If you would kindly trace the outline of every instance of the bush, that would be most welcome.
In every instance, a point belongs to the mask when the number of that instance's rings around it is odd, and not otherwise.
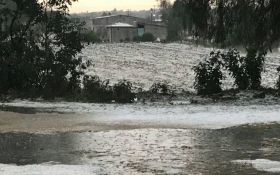
[[[134,36],[133,39],[134,42],[140,42],[141,40],[141,36]]]
[[[121,103],[132,103],[134,101],[135,95],[136,94],[132,93],[132,85],[129,81],[123,80],[124,81],[120,81],[118,84],[114,85],[113,89],[114,91],[114,98],[116,102]]]
[[[113,100],[118,103],[131,103],[134,101],[135,95],[132,91],[132,84],[129,82],[125,80],[119,82],[113,86],[114,87],[109,86],[109,81],[101,81],[99,77],[97,76],[84,76],[83,81],[84,89],[83,87],[82,94],[82,100],[87,102],[91,102],[108,103],[112,102]]]
[[[146,42],[151,42],[155,41],[155,39],[153,35],[154,34],[148,33],[144,33],[141,37],[141,41]]]
[[[162,83],[155,83],[151,86],[150,91],[151,92],[157,94],[157,93],[161,93],[165,95],[169,94],[171,92],[170,90],[170,86],[168,84]]]
[[[82,95],[85,101],[90,102],[111,102],[113,99],[113,90],[109,85],[109,81],[101,81],[98,76],[84,76],[83,81],[84,89],[83,87]]]
[[[233,49],[231,50],[230,50],[225,54],[223,54],[223,59],[225,68],[228,70],[229,70],[230,74],[235,80],[234,82],[237,87],[242,90],[247,89],[249,86],[250,85],[249,78],[246,72],[246,59],[245,57],[241,57],[238,51]]]
[[[249,78],[249,83],[250,81],[249,88],[252,89],[259,89],[261,85],[261,74],[263,70],[264,61],[265,55],[266,57],[266,52],[255,50],[257,49],[247,49],[247,55],[245,60],[246,72]]]
[[[230,73],[235,80],[235,84],[238,88],[243,90],[248,88],[252,89],[256,89],[260,88],[261,82],[261,74],[263,70],[264,56],[265,58],[266,52],[261,52],[254,49],[247,49],[247,56],[242,58],[237,50],[230,50],[225,54],[222,55],[224,63],[226,69],[230,71]]]
[[[129,37],[125,38],[124,42],[125,41],[126,42],[130,42],[130,38]]]
[[[220,51],[216,53],[212,52],[211,52],[209,58],[204,61],[206,62],[200,62],[198,66],[196,66],[193,68],[195,72],[196,76],[195,77],[195,81],[194,86],[198,93],[198,95],[210,95],[221,92],[222,90],[221,85],[221,81],[224,77],[221,71],[222,65],[222,59]]]
[[[91,31],[92,32],[88,32],[82,33],[80,34],[81,40],[81,41],[86,42],[98,42],[99,40],[99,36],[95,33]]]
[[[278,79],[276,83],[276,87],[280,93],[280,65],[277,69],[278,75],[279,73]]]

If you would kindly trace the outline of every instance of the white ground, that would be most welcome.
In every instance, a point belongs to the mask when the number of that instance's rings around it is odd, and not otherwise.
[[[279,112],[280,114],[280,105],[248,105],[244,106],[228,105],[165,105],[143,105],[139,104],[131,105],[105,104],[72,103],[64,102],[51,103],[45,102],[15,101],[8,103],[0,103],[0,105],[19,107],[29,107],[42,109],[45,111],[65,113],[69,113],[69,120],[73,114],[77,117],[72,118],[79,118],[78,121],[74,121],[73,125],[77,124],[81,127],[80,123],[89,123],[91,122],[112,125],[117,124],[115,125],[137,126],[141,128],[160,128],[157,126],[166,126],[163,128],[177,128],[181,129],[186,128],[195,128],[216,129],[223,128],[245,124],[261,123],[280,122]],[[30,121],[28,121],[28,117],[21,123],[15,123],[25,126],[24,122],[34,122],[34,117],[36,120],[36,114],[31,115],[28,114]],[[62,117],[64,117],[66,123],[67,120],[68,114],[58,115],[52,119],[53,121],[58,120]],[[3,117],[3,122],[7,119],[4,112],[0,118]],[[6,124],[0,128],[3,130],[4,126],[9,126]],[[85,127],[87,128],[91,125],[85,124]]]
[[[79,174],[84,175],[92,175],[96,174],[98,168],[87,165],[53,165],[49,164],[35,165],[20,166],[12,165],[8,165],[0,164],[0,174],[3,175],[75,175]]]
[[[240,164],[244,164],[251,165],[258,170],[263,171],[271,172],[280,173],[280,162],[276,161],[273,161],[265,159],[257,159],[255,160],[241,160],[231,161],[234,163]]]
[[[194,74],[192,67],[196,65],[208,55],[214,48],[207,48],[200,46],[196,46],[188,44],[180,44],[172,43],[168,44],[154,43],[114,43],[112,44],[95,44],[87,47],[83,51],[82,56],[84,60],[92,60],[95,66],[86,73],[99,76],[103,79],[109,79],[114,83],[119,80],[126,79],[132,82],[134,86],[147,90],[155,82],[159,82],[163,81],[168,83],[178,90],[194,91],[193,87],[194,79]],[[263,81],[262,85],[268,87],[274,87],[277,79],[278,78],[276,69],[280,64],[280,53],[276,50],[275,52],[267,56],[265,68],[266,72],[263,73]],[[224,83],[223,88],[231,88],[233,85],[233,80],[229,77]]]
[[[140,128],[142,127],[151,128],[163,127],[168,128],[199,128],[216,129],[229,127],[243,124],[280,122],[280,105],[252,105],[240,106],[232,105],[228,106],[224,105],[187,105],[189,104],[172,106],[170,105],[120,105],[112,104],[108,105],[94,104],[72,103],[60,102],[56,103],[21,101],[15,101],[8,103],[0,103],[0,105],[22,107],[42,108],[46,111],[59,112],[64,112],[69,114],[20,114],[9,112],[0,112],[0,125],[1,131],[24,131],[28,132],[82,130],[92,129],[98,123],[104,123],[112,126],[117,125],[121,127],[123,125]],[[92,60],[95,66],[86,73],[100,76],[103,80],[108,79],[115,83],[119,80],[126,79],[132,82],[134,86],[147,90],[155,82],[165,81],[178,90],[193,91],[194,75],[192,68],[214,49],[182,44],[168,44],[150,43],[130,44],[121,43],[117,44],[97,44],[86,47],[83,51],[82,56],[84,60]],[[0,174],[7,175],[27,174],[32,175],[43,174],[70,175],[79,174],[90,175],[95,174],[100,171],[98,167],[93,167],[89,165],[53,165],[47,164],[22,166],[6,165],[0,164]],[[269,87],[274,87],[276,81],[278,77],[276,67],[280,65],[280,57],[279,53],[275,53],[268,56],[265,68],[267,71],[263,75],[263,85]],[[267,160],[239,160],[232,163],[243,163],[250,164],[254,167],[259,170],[271,172],[279,172],[280,163]],[[223,88],[228,88],[232,87],[233,82],[231,78],[224,82]]]
[[[101,168],[88,165],[53,165],[49,164],[33,165],[21,166],[0,164],[0,174],[3,175],[17,175],[21,174],[36,175],[75,175],[79,174],[88,175],[94,175],[99,173]],[[257,170],[275,173],[280,173],[280,162],[263,159],[259,159],[255,160],[240,160],[232,161],[232,163],[240,164],[244,164],[253,166]]]

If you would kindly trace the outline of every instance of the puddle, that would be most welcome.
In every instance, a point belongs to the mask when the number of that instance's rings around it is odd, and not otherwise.
[[[0,107],[0,111],[5,111],[18,113],[23,114],[36,114],[38,110],[34,108],[28,107],[23,107],[11,106],[7,106],[1,105]]]
[[[233,163],[249,165],[253,166],[256,169],[262,171],[264,171],[276,173],[280,173],[280,162],[278,161],[274,161],[263,159],[257,159],[255,160],[240,160],[232,161]]]
[[[36,166],[42,166],[42,171],[46,171],[64,168],[69,165],[69,171],[74,172],[79,168],[74,166],[79,165],[91,168],[90,173],[95,174],[259,174],[269,174],[262,168],[255,169],[253,161],[251,166],[246,166],[231,162],[234,160],[260,160],[262,159],[278,161],[280,156],[280,149],[278,140],[268,138],[279,138],[277,129],[265,129],[243,128],[238,127],[234,128],[217,130],[198,130],[160,129],[120,130],[103,132],[65,133],[37,134],[9,133],[0,134],[0,171],[14,171],[18,169],[36,171]],[[43,164],[47,162],[58,162],[50,167]],[[8,164],[22,165],[16,168],[10,167],[7,168]],[[271,143],[266,145],[260,144],[264,141],[267,143],[270,139]],[[271,149],[264,149],[267,147]]]

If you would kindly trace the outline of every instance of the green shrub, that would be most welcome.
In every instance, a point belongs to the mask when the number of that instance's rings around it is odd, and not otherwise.
[[[140,42],[141,40],[141,36],[134,36],[133,39],[134,42]]]
[[[130,38],[129,37],[125,38],[124,42],[125,41],[126,42],[130,42]]]
[[[125,80],[118,82],[118,84],[114,85],[113,89],[114,91],[114,100],[118,103],[132,103],[134,101],[135,95],[132,91],[132,84],[128,81]]]
[[[280,92],[280,65],[277,69],[277,71],[279,75],[278,74],[278,79],[276,83],[276,87],[279,92]]]
[[[99,40],[99,36],[95,33],[91,31],[89,32],[85,32],[80,34],[81,40],[81,41],[86,42],[98,42]]]
[[[243,90],[248,88],[250,83],[249,80],[249,78],[246,72],[246,61],[245,63],[246,58],[245,57],[241,57],[238,51],[234,49],[232,49],[227,52],[228,53],[223,54],[223,59],[225,68],[228,70],[229,70],[230,74],[235,80],[234,82],[235,84],[238,88],[239,89]]]
[[[156,94],[159,93],[166,95],[170,93],[171,92],[170,87],[168,84],[162,83],[155,83],[151,86],[150,91],[151,92]]]
[[[90,102],[111,102],[113,99],[113,90],[109,85],[109,81],[101,81],[99,77],[97,76],[84,76],[83,81],[83,85],[84,87],[82,93],[83,93],[82,95],[85,101]]]
[[[141,37],[141,41],[146,42],[151,42],[155,41],[155,39],[153,35],[154,34],[148,33],[144,33]]]
[[[265,57],[267,53],[262,51],[259,51],[255,49],[247,49],[247,55],[245,60],[246,72],[249,78],[250,83],[249,86],[250,89],[259,89],[261,85],[261,74],[263,70],[264,62]]]
[[[226,69],[230,71],[231,76],[235,79],[235,86],[236,84],[239,89],[245,89],[249,88],[252,89],[256,89],[260,88],[261,80],[261,74],[263,70],[264,56],[265,58],[266,52],[260,52],[254,49],[247,49],[247,56],[242,58],[237,50],[230,50],[225,54],[222,55],[224,63]]]
[[[204,61],[206,62],[200,62],[199,65],[198,65],[193,68],[196,74],[195,79],[194,87],[197,91],[199,96],[200,95],[210,95],[221,92],[222,90],[221,85],[221,81],[224,77],[221,71],[222,66],[222,62],[221,53],[219,52],[215,53],[211,52],[209,58]]]

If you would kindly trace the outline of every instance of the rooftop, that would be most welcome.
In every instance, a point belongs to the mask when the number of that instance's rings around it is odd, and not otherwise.
[[[111,25],[107,25],[107,27],[133,27],[135,26],[125,23],[124,23],[119,22]]]

